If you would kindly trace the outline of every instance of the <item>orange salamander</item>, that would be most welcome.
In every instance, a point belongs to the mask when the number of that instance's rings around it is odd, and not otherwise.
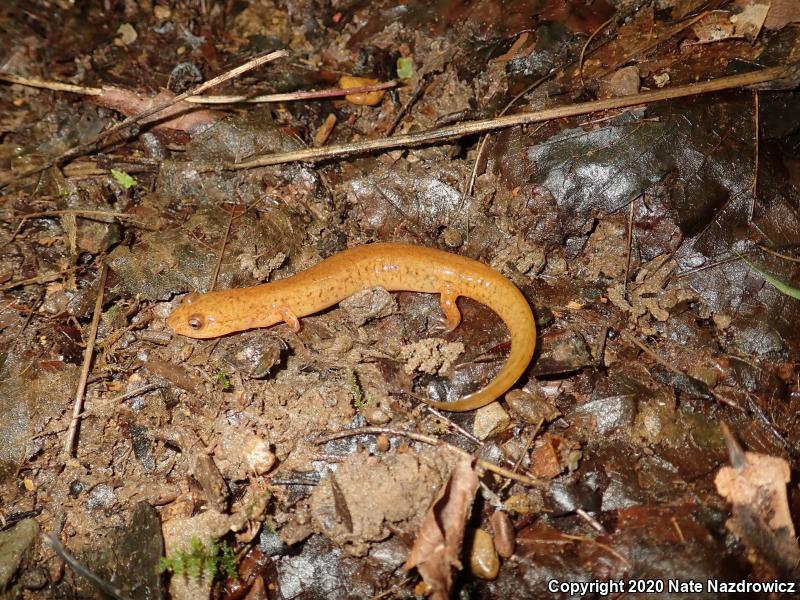
[[[332,306],[361,290],[380,286],[390,291],[408,291],[440,294],[440,302],[449,330],[455,329],[462,320],[456,302],[459,296],[469,297],[491,308],[502,318],[511,335],[511,351],[500,373],[483,388],[454,402],[425,401],[435,408],[450,411],[467,411],[487,405],[508,390],[526,369],[534,352],[536,337],[534,317],[526,299],[515,285],[495,270],[475,260],[439,250],[398,243],[373,243],[342,251],[299,273],[284,279],[251,287],[188,295],[166,320],[173,332],[193,338],[211,338],[250,329],[268,327],[283,321],[298,332],[301,318]]]

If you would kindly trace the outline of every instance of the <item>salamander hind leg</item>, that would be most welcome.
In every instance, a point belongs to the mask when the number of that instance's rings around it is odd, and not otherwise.
[[[448,331],[452,331],[461,323],[461,314],[458,308],[456,301],[459,295],[455,285],[446,282],[442,284],[440,292],[440,305],[445,316]]]
[[[287,307],[281,307],[278,309],[278,313],[283,321],[297,334],[301,329],[301,325],[300,321],[296,315]]]

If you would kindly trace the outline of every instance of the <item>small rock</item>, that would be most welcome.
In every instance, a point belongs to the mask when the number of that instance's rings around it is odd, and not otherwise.
[[[171,16],[171,11],[169,7],[158,5],[153,8],[153,14],[155,18],[159,21],[163,21],[169,19]]]
[[[243,455],[250,469],[257,475],[263,475],[269,472],[275,462],[276,458],[266,441],[255,435],[248,436],[243,445]]]
[[[531,499],[529,496],[521,494],[514,494],[504,501],[504,506],[506,510],[522,515],[529,513],[532,508],[531,503]]]
[[[20,577],[19,582],[21,587],[27,590],[39,590],[45,587],[49,582],[49,573],[43,566],[37,566],[24,571]]]
[[[442,233],[441,238],[445,245],[450,248],[458,248],[463,245],[464,241],[463,236],[460,231],[451,227],[446,227]]]
[[[690,377],[697,379],[705,383],[708,387],[713,389],[719,382],[719,373],[717,370],[710,367],[698,365],[690,366],[688,373]]]
[[[385,434],[380,434],[376,439],[376,448],[378,452],[387,452],[391,446],[389,438]]]
[[[494,534],[494,546],[498,554],[504,558],[508,558],[513,555],[515,547],[515,532],[513,524],[510,517],[506,511],[498,510],[492,514],[490,520]]]
[[[475,529],[470,554],[470,569],[473,575],[481,579],[492,580],[496,578],[499,572],[500,565],[500,561],[491,537],[487,532],[482,529]]]
[[[473,427],[473,432],[479,439],[484,440],[504,430],[510,426],[510,418],[506,411],[502,408],[498,402],[494,402],[481,408],[476,411]]]
[[[131,44],[137,40],[138,34],[135,28],[129,23],[124,23],[118,27],[117,32],[120,36],[114,39],[114,44],[117,46],[126,46]]]
[[[363,406],[363,407],[359,410],[369,424],[378,426],[386,424],[391,420],[391,416],[381,407],[372,405]]]
[[[548,423],[560,417],[561,413],[555,405],[544,396],[543,392],[533,393],[527,390],[511,390],[505,396],[506,403],[511,411],[522,420],[529,424],[536,425],[540,423]]]
[[[628,66],[617,70],[608,77],[600,80],[600,97],[605,98],[633,95],[638,93],[641,85],[639,70],[637,66]]]
[[[16,524],[13,528],[0,532],[0,590],[6,590],[9,583],[20,568],[26,561],[39,533],[39,527],[36,521],[32,519],[26,519]]]

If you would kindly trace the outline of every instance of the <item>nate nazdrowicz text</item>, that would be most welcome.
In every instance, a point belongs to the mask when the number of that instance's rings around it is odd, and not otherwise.
[[[776,580],[766,582],[734,581],[725,581],[712,579],[704,580],[687,580],[671,579],[667,580],[651,579],[617,579],[604,581],[597,580],[589,582],[568,582],[550,579],[547,583],[547,590],[552,593],[561,593],[579,597],[589,594],[595,594],[601,597],[613,594],[630,593],[745,593],[749,594],[758,593],[796,593],[796,582],[783,582]]]

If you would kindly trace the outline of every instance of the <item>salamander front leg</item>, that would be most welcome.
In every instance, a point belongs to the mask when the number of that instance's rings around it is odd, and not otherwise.
[[[301,324],[297,316],[287,307],[281,307],[278,309],[278,313],[281,318],[295,333],[299,333],[301,329]]]
[[[443,283],[440,293],[440,305],[445,316],[447,324],[448,331],[452,331],[460,324],[461,318],[461,314],[456,303],[459,294],[455,286],[450,283]]]

